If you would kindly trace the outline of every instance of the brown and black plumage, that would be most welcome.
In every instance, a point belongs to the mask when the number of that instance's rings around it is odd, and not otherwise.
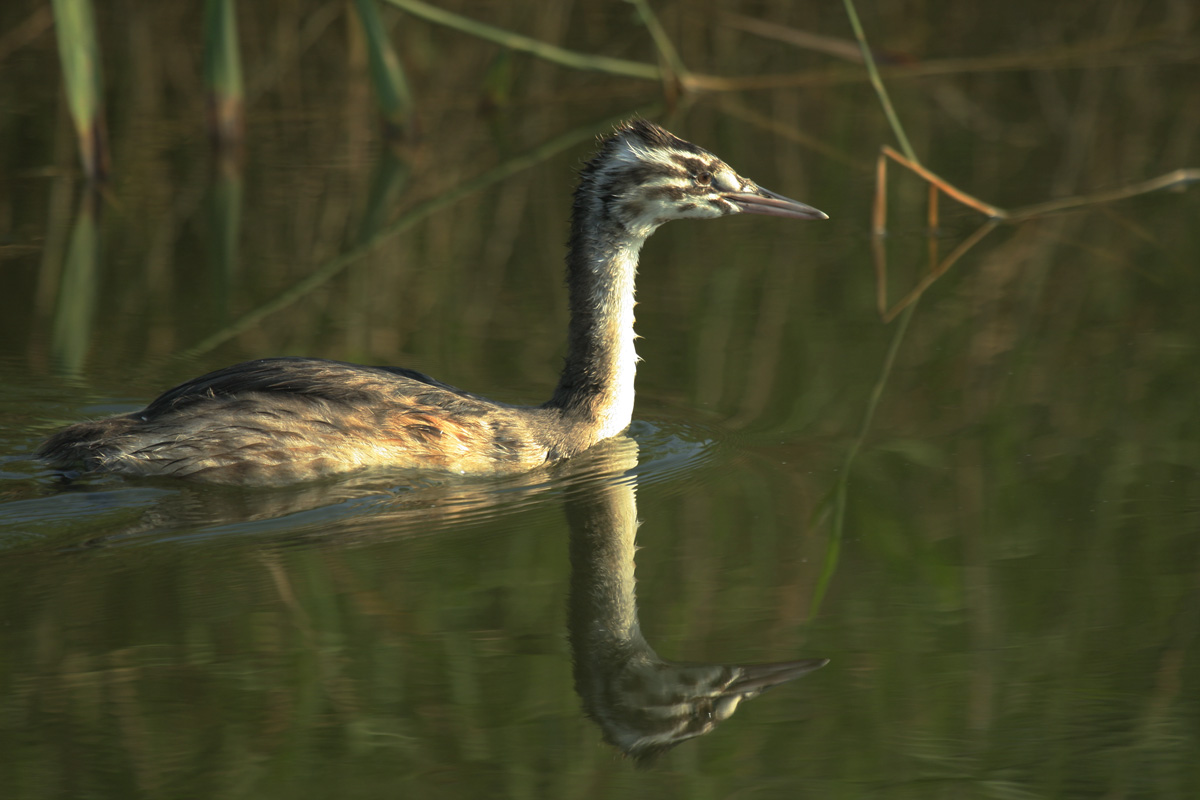
[[[575,196],[567,261],[570,319],[567,356],[560,381],[551,399],[541,406],[508,406],[465,392],[411,370],[300,358],[276,358],[247,362],[210,373],[171,389],[138,413],[74,424],[56,433],[39,448],[38,455],[56,468],[146,476],[174,476],[227,484],[279,484],[313,479],[370,466],[478,474],[516,473],[571,456],[626,429],[631,419],[637,355],[634,350],[634,284],[640,247],[659,225],[674,219],[708,219],[746,212],[797,219],[824,219],[823,212],[757,187],[710,153],[644,120],[633,120],[602,140],[596,156],[584,167]]]

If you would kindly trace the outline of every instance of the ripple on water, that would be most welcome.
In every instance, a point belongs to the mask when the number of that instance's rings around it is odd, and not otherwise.
[[[719,427],[691,422],[684,423],[674,420],[638,420],[631,425],[630,434],[639,445],[640,452],[635,474],[641,484],[677,484],[681,491],[705,482],[707,472],[719,458],[724,435]]]

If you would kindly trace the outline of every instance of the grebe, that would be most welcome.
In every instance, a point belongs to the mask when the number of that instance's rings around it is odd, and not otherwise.
[[[598,152],[582,171],[575,197],[566,263],[570,314],[567,357],[553,398],[541,406],[513,406],[485,399],[411,370],[304,358],[271,358],[247,362],[206,374],[167,391],[138,413],[70,425],[45,441],[36,454],[55,468],[140,476],[172,476],[223,484],[264,485],[300,482],[371,466],[480,475],[523,472],[571,456],[623,431],[631,421],[637,356],[634,349],[634,282],[640,247],[659,225],[674,219],[706,219],[745,213],[800,219],[826,219],[824,212],[761,188],[741,176],[714,155],[645,120],[634,119],[600,141]]]

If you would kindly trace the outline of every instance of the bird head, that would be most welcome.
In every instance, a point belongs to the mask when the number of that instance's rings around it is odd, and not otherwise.
[[[717,156],[643,119],[635,119],[621,126],[602,141],[598,153],[584,169],[576,202],[576,218],[587,216],[618,224],[632,236],[647,237],[661,224],[674,219],[709,219],[742,213],[757,214],[795,219],[826,219],[827,215],[812,207],[767,190],[739,174]]]

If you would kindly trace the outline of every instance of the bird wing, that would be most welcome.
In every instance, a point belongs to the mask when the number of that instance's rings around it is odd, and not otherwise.
[[[359,404],[370,405],[414,399],[424,404],[451,407],[460,413],[470,413],[473,406],[483,406],[482,399],[416,371],[401,368],[364,366],[322,359],[281,357],[245,362],[203,375],[172,388],[155,399],[138,415],[146,419],[175,412],[192,405],[219,398],[230,398],[255,394],[281,394],[348,405]]]

